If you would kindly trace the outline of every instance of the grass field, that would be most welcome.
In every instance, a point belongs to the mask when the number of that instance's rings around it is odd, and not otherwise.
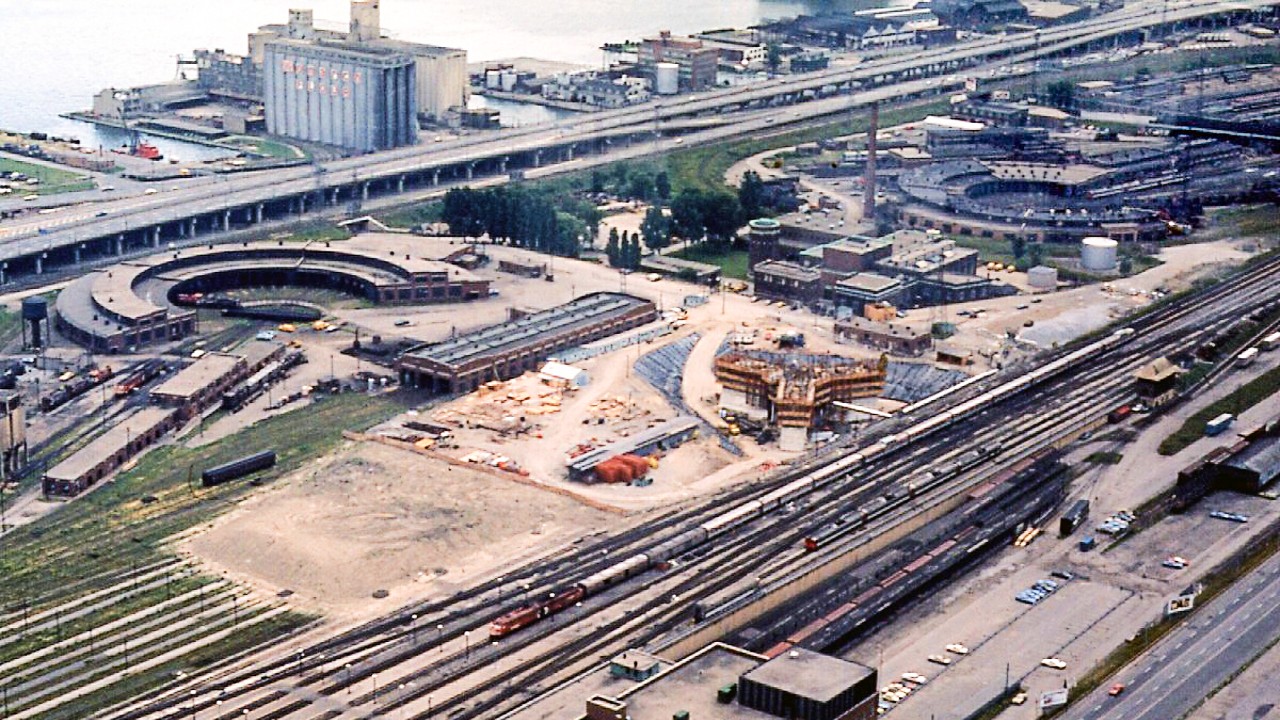
[[[6,158],[0,158],[0,172],[18,172],[40,180],[39,185],[28,185],[24,182],[9,181],[13,186],[13,195],[20,196],[30,194],[45,195],[94,189],[95,184],[91,179],[80,173],[51,167],[41,164],[32,163]]]
[[[306,152],[296,147],[277,141],[259,137],[245,136],[234,136],[225,140],[225,144],[272,158],[287,159],[304,159],[310,156]]]
[[[675,194],[686,187],[707,191],[724,189],[724,175],[732,165],[742,159],[767,150],[842,135],[865,132],[868,125],[867,113],[863,112],[858,117],[771,136],[693,148],[671,154],[667,159],[666,166]],[[885,127],[910,122],[926,115],[944,112],[950,106],[946,98],[880,111],[880,126]]]
[[[412,228],[425,223],[439,222],[441,215],[442,206],[440,202],[431,202],[418,205],[398,208],[377,216],[380,221],[389,226],[403,228]]]
[[[715,265],[721,268],[723,276],[727,278],[748,279],[748,252],[744,250],[720,250],[705,244],[696,244],[673,253],[674,257]]]

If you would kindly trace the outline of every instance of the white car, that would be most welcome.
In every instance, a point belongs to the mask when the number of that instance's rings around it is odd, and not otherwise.
[[[931,655],[926,659],[929,661],[940,665],[947,666],[951,664],[951,659],[945,656],[941,655]]]
[[[945,648],[947,651],[958,655],[966,655],[969,653],[969,649],[962,644],[956,643],[948,644]]]
[[[1057,658],[1046,658],[1041,660],[1040,664],[1046,667],[1059,670],[1065,669],[1067,665],[1065,661]]]
[[[921,685],[927,683],[927,678],[920,674],[912,672],[904,672],[902,675],[903,680]]]

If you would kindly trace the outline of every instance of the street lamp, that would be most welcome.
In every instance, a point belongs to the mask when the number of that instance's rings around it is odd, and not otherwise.
[[[444,653],[443,638],[443,631],[444,627],[443,624],[437,624],[438,638],[438,644],[441,652]]]
[[[418,618],[418,614],[411,614],[411,638],[412,642],[416,645],[416,622]]]
[[[351,665],[349,662],[344,665],[344,669],[346,674],[347,694],[350,695],[351,693],[351,683],[350,681]]]
[[[470,630],[464,631],[465,655],[466,659],[469,659],[469,642]]]

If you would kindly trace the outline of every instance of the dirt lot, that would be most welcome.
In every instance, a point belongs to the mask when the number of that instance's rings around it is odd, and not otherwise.
[[[521,487],[482,472],[451,466],[402,450],[371,443],[352,443],[330,458],[319,461],[244,502],[240,508],[182,546],[214,569],[272,591],[291,589],[300,608],[321,611],[332,618],[356,620],[381,614],[421,596],[447,594],[503,567],[510,566],[617,522],[617,518],[548,493],[514,489]],[[377,589],[388,589],[390,597],[377,601],[370,596]]]

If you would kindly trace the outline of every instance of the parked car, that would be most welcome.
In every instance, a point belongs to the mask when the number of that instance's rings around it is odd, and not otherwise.
[[[1052,669],[1062,670],[1066,668],[1067,664],[1065,661],[1057,658],[1046,658],[1041,660],[1041,665]]]

